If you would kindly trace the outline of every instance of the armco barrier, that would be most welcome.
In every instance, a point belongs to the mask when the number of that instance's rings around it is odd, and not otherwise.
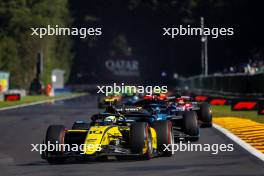
[[[231,106],[231,110],[236,111],[252,111],[257,110],[257,102],[256,100],[242,99],[236,99],[232,100]]]
[[[209,103],[212,105],[227,105],[228,104],[228,100],[227,99],[219,98],[212,98]]]
[[[10,94],[5,94],[4,96],[4,100],[7,101],[19,101],[21,99],[21,95],[19,94],[14,94],[8,93]]]
[[[255,111],[257,110],[259,115],[264,115],[264,99],[254,99],[236,98],[226,98],[218,97],[203,95],[194,95],[194,99],[197,101],[203,102],[207,102],[211,104],[212,105],[231,105],[231,110],[234,111]]]
[[[212,105],[227,105],[229,104],[231,100],[226,98],[217,97],[213,96],[198,95],[194,95],[194,99],[197,101],[202,102],[207,102],[211,104]]]
[[[189,78],[184,81],[181,82],[182,87],[187,86],[188,86],[190,90],[193,90],[198,89],[206,91],[207,90],[217,92],[225,92],[244,95],[247,94],[263,94],[264,96],[264,73],[260,73],[262,74],[249,75],[243,74],[238,74],[218,75],[200,76],[196,76]]]

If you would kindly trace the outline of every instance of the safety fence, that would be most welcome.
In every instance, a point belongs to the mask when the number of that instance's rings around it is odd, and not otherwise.
[[[217,75],[201,76],[197,76],[191,77],[183,81],[181,81],[182,86],[187,86],[192,90],[199,90],[215,92],[220,92],[228,94],[243,95],[248,95],[252,94],[257,95],[255,94],[261,95],[259,96],[264,95],[264,73],[261,73],[253,75],[243,74],[234,74],[220,75],[222,74]]]

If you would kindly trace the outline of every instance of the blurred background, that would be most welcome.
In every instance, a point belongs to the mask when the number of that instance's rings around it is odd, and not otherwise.
[[[2,77],[9,76],[9,87],[28,89],[37,78],[45,85],[52,83],[52,72],[62,71],[64,82],[69,85],[105,84],[115,82],[121,82],[141,84],[154,84],[159,83],[171,85],[187,85],[194,88],[203,86],[204,77],[196,76],[202,74],[201,61],[201,52],[202,48],[200,36],[179,36],[173,39],[163,36],[163,27],[176,27],[189,24],[193,27],[200,27],[200,18],[204,16],[205,26],[210,28],[217,27],[234,28],[234,36],[221,36],[216,39],[208,38],[208,69],[209,77],[217,75],[255,75],[263,72],[264,47],[263,42],[263,1],[237,0],[187,0],[183,1],[175,0],[91,0],[87,1],[75,0],[0,0],[0,69]],[[47,36],[41,39],[31,36],[31,27],[47,27],[47,25],[58,25],[62,27],[95,27],[102,27],[103,36],[91,36],[84,39],[74,36]],[[213,83],[211,89],[220,86]],[[250,92],[252,85],[244,91]]]

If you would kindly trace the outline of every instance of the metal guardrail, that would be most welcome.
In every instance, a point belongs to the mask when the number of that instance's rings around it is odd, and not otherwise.
[[[189,78],[183,81],[181,81],[181,85],[183,86],[187,86],[192,90],[196,90],[203,91],[209,93],[219,94],[225,96],[263,96],[264,94],[264,73],[259,73],[261,74],[249,75],[242,74],[220,75],[211,75],[206,77],[204,76],[197,76]]]

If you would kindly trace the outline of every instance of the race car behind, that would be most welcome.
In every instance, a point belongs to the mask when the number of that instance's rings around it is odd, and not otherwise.
[[[199,102],[195,101],[189,96],[174,96],[168,98],[171,103],[170,102],[170,106],[172,110],[176,115],[186,111],[195,111],[197,114],[198,120],[201,127],[212,127],[212,109],[210,104],[206,102]]]

